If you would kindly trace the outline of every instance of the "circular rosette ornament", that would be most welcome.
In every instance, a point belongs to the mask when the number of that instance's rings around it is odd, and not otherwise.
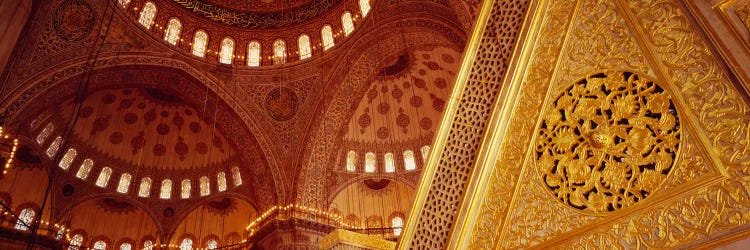
[[[596,214],[612,211],[626,207],[646,198],[660,187],[673,168],[680,142],[680,131],[679,117],[668,93],[657,84],[645,77],[629,72],[603,73],[592,75],[569,86],[550,104],[551,108],[545,113],[537,137],[535,152],[537,169],[548,189],[561,201],[575,208]]]

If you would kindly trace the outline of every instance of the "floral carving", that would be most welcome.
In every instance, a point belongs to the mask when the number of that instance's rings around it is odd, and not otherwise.
[[[628,72],[618,73],[601,73],[590,76],[568,87],[553,103],[554,107],[544,115],[536,148],[537,168],[548,188],[562,201],[576,208],[593,213],[607,212],[626,207],[645,198],[657,189],[671,171],[681,139],[678,115],[669,95],[658,85],[644,77]]]

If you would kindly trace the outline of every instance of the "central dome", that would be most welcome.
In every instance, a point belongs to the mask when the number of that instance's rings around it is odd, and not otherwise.
[[[324,15],[338,5],[343,0],[322,0],[318,1],[306,0],[297,1],[295,0],[251,0],[247,1],[239,0],[180,0],[182,1],[174,1],[194,13],[206,18],[228,25],[244,28],[259,29],[271,29],[294,25],[303,23],[313,18]]]

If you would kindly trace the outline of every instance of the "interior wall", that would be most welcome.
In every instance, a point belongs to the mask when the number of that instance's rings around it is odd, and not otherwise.
[[[404,223],[413,202],[415,193],[415,189],[399,181],[385,180],[390,182],[380,190],[372,190],[372,184],[367,185],[364,180],[353,183],[342,190],[336,195],[329,207],[329,212],[335,213],[341,215],[346,223],[355,224],[354,226],[369,228],[387,228],[392,227],[391,220],[396,216],[401,217]],[[374,221],[380,220],[380,226],[374,225]]]
[[[4,69],[19,37],[24,26],[31,12],[32,0],[11,0],[9,1],[0,1],[0,32],[2,39],[0,39],[0,69]]]
[[[98,240],[104,240],[109,248],[119,247],[122,243],[127,242],[131,244],[137,249],[142,248],[144,240],[150,240],[156,244],[158,243],[158,230],[152,219],[145,211],[133,204],[125,201],[109,198],[84,201],[72,209],[70,214],[62,217],[63,223],[68,225],[70,230],[67,236],[72,237],[77,233],[81,233],[84,237],[83,246],[93,246],[94,242]]]
[[[246,202],[238,199],[228,198],[217,198],[196,208],[185,217],[172,235],[170,245],[179,246],[182,240],[189,237],[193,242],[193,248],[205,248],[208,241],[212,239],[216,240],[219,246],[225,246],[239,243],[246,238],[246,233],[245,228],[258,216],[258,212],[253,206]]]

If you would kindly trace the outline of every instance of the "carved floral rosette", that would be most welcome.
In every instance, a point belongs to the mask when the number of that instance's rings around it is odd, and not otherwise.
[[[646,198],[660,187],[673,168],[681,140],[681,132],[678,114],[668,93],[657,84],[642,75],[629,72],[608,72],[591,75],[565,88],[559,96],[550,103],[539,129],[535,150],[536,168],[548,190],[562,202],[587,213],[600,214],[624,208]]]

